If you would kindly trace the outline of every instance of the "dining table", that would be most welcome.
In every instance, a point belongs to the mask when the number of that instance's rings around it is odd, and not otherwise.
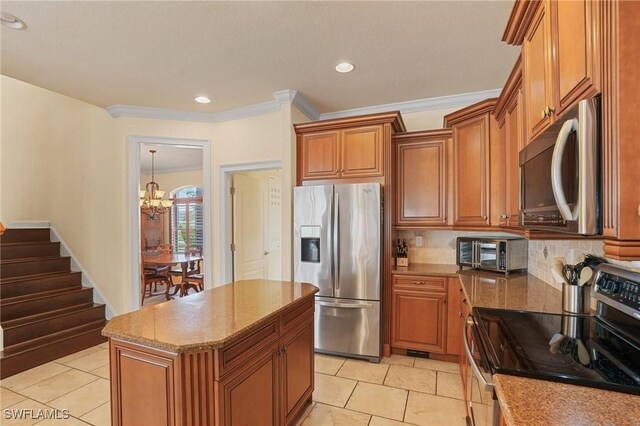
[[[199,289],[197,285],[187,281],[189,268],[189,263],[194,262],[203,261],[203,256],[195,254],[175,253],[155,253],[143,252],[142,255],[143,266],[163,267],[166,266],[171,267],[180,264],[181,266],[182,278],[182,287],[186,293],[190,287],[199,292]],[[173,294],[170,296],[174,296],[179,291],[180,287],[176,287]],[[169,297],[169,286],[167,286],[166,293],[167,300]]]

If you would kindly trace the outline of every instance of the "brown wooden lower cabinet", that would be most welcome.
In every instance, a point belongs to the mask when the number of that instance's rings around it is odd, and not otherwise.
[[[233,340],[221,348],[198,350],[177,354],[115,339],[110,339],[112,425],[226,425],[231,426],[288,425],[295,422],[311,398],[314,386],[314,346],[313,299],[286,310],[277,318]]]
[[[459,323],[460,315],[459,303],[461,299],[459,279],[455,278],[406,275],[393,275],[391,330],[391,344],[394,348],[457,356],[460,352],[460,338],[463,326]]]

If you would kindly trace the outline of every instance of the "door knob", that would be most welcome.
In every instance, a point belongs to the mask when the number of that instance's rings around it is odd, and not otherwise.
[[[265,251],[264,254],[266,256],[270,254],[270,252],[269,251]]]

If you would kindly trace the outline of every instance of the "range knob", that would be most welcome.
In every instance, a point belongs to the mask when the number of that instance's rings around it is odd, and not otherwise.
[[[613,280],[608,280],[607,283],[607,289],[613,294],[617,294],[621,289],[621,285],[617,282]]]

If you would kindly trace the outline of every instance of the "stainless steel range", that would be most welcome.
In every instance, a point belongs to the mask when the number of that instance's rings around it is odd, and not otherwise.
[[[471,362],[471,371],[486,391],[493,391],[491,379],[492,374],[507,374],[599,388],[640,395],[640,273],[603,263],[594,277],[593,295],[597,301],[596,316],[590,316],[525,312],[483,308],[475,308],[467,321],[465,332],[467,355]],[[495,400],[486,418],[487,410],[474,410],[473,402],[470,406],[468,424],[497,424],[499,409]]]

